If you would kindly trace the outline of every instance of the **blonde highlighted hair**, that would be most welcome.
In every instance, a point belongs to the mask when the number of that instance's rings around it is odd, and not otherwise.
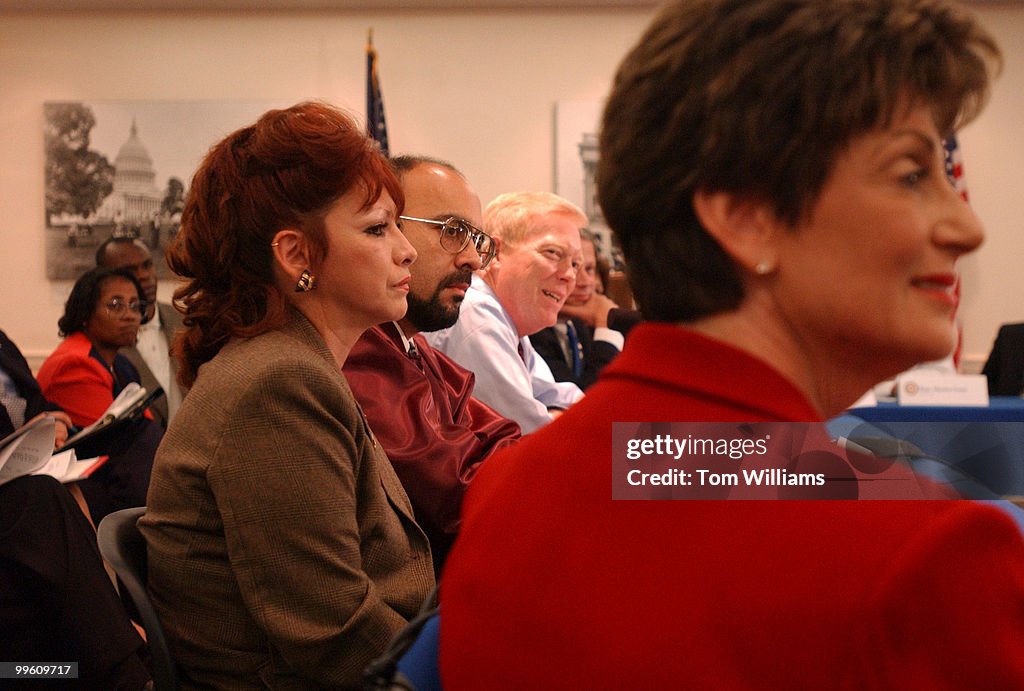
[[[586,215],[578,206],[564,198],[549,192],[524,192],[503,193],[489,203],[483,212],[483,224],[486,231],[506,245],[515,245],[524,241],[544,229],[543,217],[553,214],[558,214],[574,218],[579,224],[580,228],[584,228],[588,222]]]

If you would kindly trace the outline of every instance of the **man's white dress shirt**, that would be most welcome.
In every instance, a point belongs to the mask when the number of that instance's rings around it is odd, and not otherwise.
[[[547,363],[535,353],[528,337],[520,338],[508,313],[501,305],[493,291],[479,276],[474,275],[471,285],[461,306],[460,315],[455,326],[445,330],[423,334],[430,344],[476,374],[475,396],[501,414],[517,422],[525,435],[553,420],[547,408],[567,408],[583,397],[583,392],[572,382],[555,382]]]

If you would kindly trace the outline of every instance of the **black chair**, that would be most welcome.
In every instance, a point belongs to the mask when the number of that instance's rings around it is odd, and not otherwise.
[[[145,630],[153,662],[153,678],[155,691],[175,691],[179,686],[177,672],[166,637],[146,588],[148,564],[146,542],[137,527],[137,521],[145,512],[145,506],[114,511],[103,518],[97,530],[98,543],[101,554],[114,570],[135,607]]]
[[[364,672],[364,689],[370,691],[441,691],[439,664],[439,642],[440,608],[437,602],[438,587],[435,587],[428,596],[417,615],[393,637],[384,653],[370,663]]]

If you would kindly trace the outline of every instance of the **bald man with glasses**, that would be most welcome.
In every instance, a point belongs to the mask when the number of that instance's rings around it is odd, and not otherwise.
[[[413,504],[418,521],[428,535],[438,572],[458,530],[462,495],[485,457],[521,437],[518,425],[473,397],[475,375],[432,348],[422,334],[455,325],[474,272],[486,266],[495,256],[495,242],[481,228],[481,202],[463,175],[448,162],[425,157],[403,156],[392,159],[407,199],[400,226],[418,253],[412,271],[407,314],[401,320],[380,325],[366,332],[353,348],[343,367],[344,374]]]

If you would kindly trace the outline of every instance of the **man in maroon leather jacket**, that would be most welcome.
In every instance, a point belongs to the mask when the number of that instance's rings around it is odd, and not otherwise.
[[[342,370],[413,503],[417,518],[430,539],[438,572],[457,531],[463,494],[481,462],[493,452],[520,438],[520,429],[514,421],[505,418],[472,396],[476,376],[428,344],[419,332],[444,329],[454,325],[473,272],[483,265],[490,238],[480,236],[481,202],[462,174],[448,163],[427,158],[406,156],[393,159],[407,198],[401,227],[419,254],[413,266],[408,311],[402,321],[382,324],[366,332],[350,353]],[[446,245],[457,246],[458,229],[448,219],[468,224],[467,244],[455,253],[438,241],[447,232]]]

